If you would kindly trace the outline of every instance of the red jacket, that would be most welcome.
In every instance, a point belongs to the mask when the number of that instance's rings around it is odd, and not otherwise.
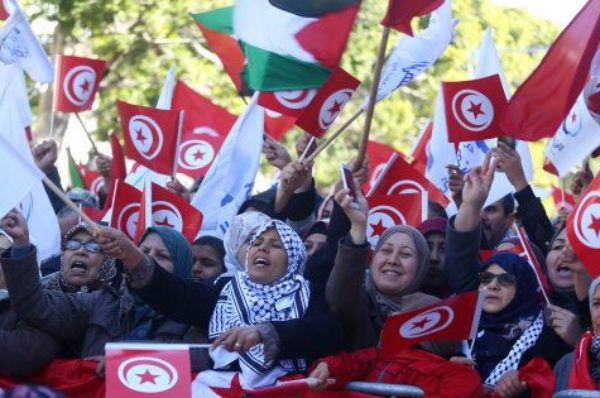
[[[389,359],[384,360],[378,356],[378,350],[374,347],[348,353],[343,353],[325,358],[314,363],[327,362],[330,372],[330,377],[335,379],[337,383],[330,387],[335,390],[341,388],[350,381],[365,381],[395,384],[404,384],[417,386],[424,390],[426,397],[468,398],[484,396],[483,387],[478,373],[472,367],[451,362],[441,357],[426,351],[411,348],[406,349]]]

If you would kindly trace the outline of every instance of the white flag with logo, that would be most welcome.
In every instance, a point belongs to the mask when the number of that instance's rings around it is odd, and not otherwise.
[[[0,79],[0,119],[4,125],[0,132],[0,159],[2,159],[2,167],[0,173],[3,188],[3,192],[0,196],[0,215],[2,216],[13,207],[18,207],[23,213],[27,221],[31,240],[36,245],[38,252],[38,262],[60,252],[60,232],[57,220],[45,190],[40,180],[43,174],[35,164],[24,133],[25,126],[21,115],[30,113],[28,103],[21,100],[26,96],[23,78],[23,72],[15,66],[9,65],[0,67],[0,72],[5,79]]]
[[[225,141],[198,190],[190,202],[203,213],[204,217],[200,235],[210,234],[219,237],[223,236],[233,218],[241,206],[250,196],[258,170],[264,131],[264,109],[257,104],[258,92],[253,97],[243,115],[239,117]]]
[[[484,33],[481,46],[478,50],[477,55],[477,63],[474,77],[479,78],[486,77],[491,75],[498,74],[500,78],[506,97],[510,98],[510,89],[502,68],[499,56],[496,49],[490,27]],[[497,145],[497,139],[493,139],[467,142],[461,142],[458,147],[457,156],[458,165],[463,173],[468,173],[473,167],[481,165],[486,154],[489,150]],[[514,192],[514,188],[503,172],[496,172],[493,184],[490,190],[486,203],[488,205],[500,199],[509,193]],[[516,150],[520,157],[527,181],[531,181],[533,177],[533,166],[529,149],[528,143],[524,141],[516,140]]]
[[[32,30],[26,17],[20,8],[15,7],[11,15],[0,29],[0,61],[4,63],[17,65],[26,71],[29,76],[34,80],[41,83],[49,83],[53,81],[54,77],[54,69],[45,51]]]
[[[389,95],[398,88],[407,84],[430,67],[444,52],[455,35],[455,27],[459,20],[452,18],[451,1],[447,0],[432,13],[428,27],[419,36],[402,35],[395,46],[383,69],[377,93],[377,102]],[[362,108],[368,108],[368,95]]]
[[[600,146],[600,134],[598,134],[600,127],[591,115],[585,103],[583,92],[577,99],[572,109],[557,131],[553,138],[548,141],[545,153],[547,161],[551,163],[555,171],[561,178],[566,176],[579,164],[595,149]]]

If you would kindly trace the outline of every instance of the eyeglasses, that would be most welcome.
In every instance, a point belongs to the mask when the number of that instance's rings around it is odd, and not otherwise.
[[[480,284],[484,286],[491,284],[494,279],[497,279],[498,284],[503,287],[508,287],[516,285],[516,277],[513,275],[508,273],[496,274],[489,272],[485,271],[479,273]]]
[[[64,247],[69,250],[77,250],[84,246],[85,250],[91,253],[98,253],[102,252],[102,247],[98,243],[91,241],[86,243],[82,243],[81,241],[74,239],[66,241]]]

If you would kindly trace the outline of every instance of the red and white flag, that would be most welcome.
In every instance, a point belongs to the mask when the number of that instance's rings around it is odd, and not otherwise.
[[[314,88],[309,88],[309,89],[277,91],[273,92],[261,92],[259,95],[258,104],[267,109],[292,117],[299,118],[317,95],[318,89]]]
[[[110,186],[108,187],[107,196],[104,205],[103,211],[107,212],[111,205],[115,187],[116,181],[125,181],[127,175],[127,171],[125,161],[125,157],[116,132],[113,132],[110,136],[112,155],[112,159],[110,175]]]
[[[237,117],[198,93],[181,81],[177,81],[172,100],[172,110],[185,110],[185,117],[178,158],[178,171],[192,177],[201,177],[205,175],[235,122]]]
[[[127,156],[144,166],[159,173],[171,175],[177,170],[176,160],[177,151],[182,125],[183,111],[165,110],[130,104],[117,100],[117,106],[120,117],[122,130],[124,135]]]
[[[391,156],[395,153],[399,156],[405,156],[390,146],[370,139],[367,146],[367,155],[369,158],[369,174],[368,179],[362,187],[364,192],[369,192],[372,185],[373,186],[385,168]]]
[[[157,184],[151,183],[151,189],[149,185],[145,186],[140,207],[140,213],[136,231],[136,241],[140,238],[145,230],[151,226],[164,226],[172,228],[183,234],[190,243],[195,239],[201,227],[203,216],[201,212],[179,196],[173,193]]]
[[[120,181],[116,181],[111,203],[112,211],[110,226],[119,230],[126,234],[131,240],[135,240],[140,210],[140,204],[142,197],[142,192],[127,183]]]
[[[478,328],[485,291],[473,291],[453,296],[431,305],[412,311],[388,316],[383,327],[381,338],[381,355],[385,357],[393,356],[396,352],[424,341],[447,340],[451,341],[471,339],[475,337]]]
[[[417,138],[413,147],[410,153],[412,160],[411,164],[417,171],[425,176],[428,162],[428,152],[433,130],[433,123],[430,121],[421,132]]]
[[[553,136],[571,109],[586,83],[594,55],[600,43],[600,0],[589,0],[554,42],[538,66],[527,79],[517,90],[510,100],[506,113],[501,116],[500,122],[502,129],[517,138],[530,141]]]
[[[299,127],[317,138],[321,138],[336,119],[345,105],[350,99],[359,85],[360,81],[342,69],[337,67],[319,90],[309,105],[298,119],[296,123]]]
[[[297,119],[268,109],[264,109],[265,114],[264,117],[264,132],[277,141],[281,141],[284,135],[294,128]]]
[[[16,6],[15,2],[12,0],[0,0],[0,20],[5,20],[9,17]]]
[[[54,111],[69,112],[81,112],[91,109],[101,80],[105,71],[106,61],[95,59],[73,56],[59,55],[57,59],[57,80],[55,88]]]
[[[80,174],[86,190],[90,191],[94,196],[98,197],[100,191],[104,186],[104,179],[102,175],[96,170],[89,169],[83,165],[79,163],[78,167]]]
[[[456,142],[481,140],[505,135],[501,130],[498,123],[499,117],[505,110],[507,102],[498,74],[469,81],[451,82],[443,82],[442,87],[449,142]]]
[[[389,0],[386,14],[381,23],[382,25],[399,31],[412,36],[413,32],[411,26],[411,22],[412,18],[429,14],[445,2],[443,0]]]
[[[570,214],[567,219],[567,234],[568,240],[577,255],[593,278],[600,276],[600,264],[598,261],[600,254],[600,175],[597,175],[587,189],[584,195],[579,200],[575,208]]]
[[[553,201],[558,212],[560,213],[563,209],[568,213],[570,213],[576,205],[575,200],[573,195],[567,192],[556,186],[551,186],[552,192]]]
[[[106,356],[106,397],[115,397],[139,398],[151,396],[156,398],[187,397],[191,398],[191,370],[189,352],[189,346],[181,344],[152,344],[130,343],[108,343],[105,348]]]
[[[516,229],[520,244],[513,251],[527,260],[534,272],[540,288],[547,302],[549,303],[548,295],[550,297],[552,290],[548,280],[531,247],[529,239],[525,230],[522,226]]]

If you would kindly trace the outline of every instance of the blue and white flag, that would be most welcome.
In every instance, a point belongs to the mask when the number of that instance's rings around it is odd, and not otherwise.
[[[257,104],[258,96],[257,91],[243,114],[239,117],[225,141],[198,190],[192,199],[191,204],[200,210],[204,216],[202,227],[199,236],[208,234],[222,238],[240,207],[251,195],[255,179],[258,171],[264,131],[264,109]]]
[[[403,34],[392,51],[383,69],[377,93],[377,102],[389,95],[398,88],[407,84],[430,67],[443,54],[455,35],[455,27],[459,20],[452,18],[451,1],[446,0],[443,5],[432,12],[429,25],[420,35],[414,37]],[[368,108],[368,95],[362,108]]]

